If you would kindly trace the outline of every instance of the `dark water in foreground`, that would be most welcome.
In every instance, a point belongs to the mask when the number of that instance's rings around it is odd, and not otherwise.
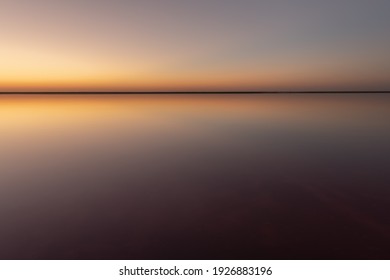
[[[0,95],[0,259],[390,259],[390,95],[381,94],[297,95],[114,95],[22,96]]]

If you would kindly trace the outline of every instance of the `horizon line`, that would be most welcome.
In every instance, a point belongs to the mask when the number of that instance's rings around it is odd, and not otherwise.
[[[335,90],[323,91],[314,90],[294,91],[289,91],[284,90],[280,91],[0,91],[0,94],[64,94],[342,94],[346,93],[350,94],[355,93],[390,93],[390,90],[362,90],[358,91],[348,90],[341,90],[339,91]]]

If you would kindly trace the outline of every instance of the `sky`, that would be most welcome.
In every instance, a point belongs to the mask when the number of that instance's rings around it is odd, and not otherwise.
[[[334,90],[390,90],[390,0],[331,0],[325,1],[305,0],[101,0],[0,0],[0,91],[199,91]]]

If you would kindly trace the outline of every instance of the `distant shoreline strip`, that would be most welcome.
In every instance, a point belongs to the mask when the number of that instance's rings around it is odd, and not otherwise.
[[[95,91],[97,92],[91,91],[41,91],[43,92],[36,91],[30,92],[26,91],[4,92],[0,92],[0,94],[356,94],[379,93],[390,93],[390,89],[385,91]]]

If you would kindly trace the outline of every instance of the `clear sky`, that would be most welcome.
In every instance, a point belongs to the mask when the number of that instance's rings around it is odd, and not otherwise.
[[[0,0],[0,91],[61,91],[74,90],[99,91],[244,90],[390,90],[390,0],[170,0]]]

